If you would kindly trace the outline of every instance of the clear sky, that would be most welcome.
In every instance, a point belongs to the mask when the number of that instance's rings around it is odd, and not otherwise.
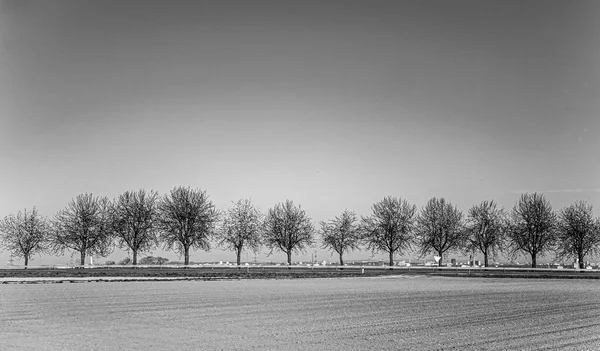
[[[105,1],[0,1],[0,217],[34,206],[49,218],[78,194],[86,192],[113,197],[127,190],[154,189],[164,194],[177,185],[205,188],[218,209],[240,198],[251,198],[263,211],[288,198],[301,205],[315,222],[333,217],[347,208],[367,216],[373,203],[389,195],[405,198],[420,208],[431,197],[444,197],[463,210],[488,198],[510,209],[522,192],[543,192],[557,210],[579,199],[588,201],[600,216],[600,1],[299,1]],[[234,260],[234,254],[217,251],[192,253],[191,260]],[[37,257],[32,264],[64,263],[64,258]],[[368,258],[370,254],[358,251],[347,258]],[[109,257],[117,260],[127,255],[119,251]],[[330,259],[329,253],[319,250],[319,259]],[[267,259],[284,260],[284,254],[275,254]],[[1,264],[9,258],[7,252],[0,253]],[[310,259],[314,249],[299,258]]]

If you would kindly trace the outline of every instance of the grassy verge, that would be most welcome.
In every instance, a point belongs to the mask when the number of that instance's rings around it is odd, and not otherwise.
[[[51,268],[7,269],[0,269],[0,277],[7,281],[11,278],[87,278],[117,277],[156,278],[195,278],[208,280],[213,279],[287,279],[312,278],[363,277],[370,277],[396,275],[414,275],[460,277],[522,278],[553,279],[600,279],[600,272],[570,271],[560,271],[486,270],[456,270],[434,269],[427,270],[421,269],[406,270],[372,269],[365,269],[363,273],[360,269],[322,269],[300,268],[288,269],[284,267],[276,268],[265,268],[255,267],[248,269],[199,267],[195,268],[159,268],[145,267],[141,268],[125,267],[113,268],[99,267],[82,269],[72,268],[61,269]]]

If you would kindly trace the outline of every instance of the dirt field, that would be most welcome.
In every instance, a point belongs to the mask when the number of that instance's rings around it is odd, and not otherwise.
[[[600,285],[597,280],[495,279],[406,276],[369,278],[152,282],[32,284],[9,284],[0,286],[0,350],[140,350],[144,349],[171,350],[365,350],[415,349],[420,350],[504,350],[508,349],[531,350],[600,350]]]

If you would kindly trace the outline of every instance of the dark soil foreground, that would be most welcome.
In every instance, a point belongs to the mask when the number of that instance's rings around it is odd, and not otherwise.
[[[517,278],[558,279],[600,279],[600,271],[552,270],[493,270],[477,269],[467,270],[463,269],[457,270],[441,268],[388,269],[383,268],[377,269],[369,268],[362,271],[360,267],[344,268],[344,269],[297,267],[290,269],[283,267],[275,267],[230,268],[212,267],[174,268],[170,267],[160,268],[140,267],[136,268],[124,267],[113,268],[100,267],[96,268],[60,268],[0,269],[0,283],[7,282],[12,278],[87,278],[117,277],[156,278],[178,278],[208,280],[237,279],[282,279],[315,278],[362,277],[385,276],[389,275],[470,277]]]

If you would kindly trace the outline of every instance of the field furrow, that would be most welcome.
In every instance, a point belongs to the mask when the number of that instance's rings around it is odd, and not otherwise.
[[[73,284],[7,285],[0,286],[2,335],[0,346],[1,350],[65,350],[74,348],[92,350],[136,349],[271,350],[363,350],[367,349],[464,350],[600,350],[600,285],[594,280],[483,279],[482,278],[412,277],[275,280],[136,282]]]

